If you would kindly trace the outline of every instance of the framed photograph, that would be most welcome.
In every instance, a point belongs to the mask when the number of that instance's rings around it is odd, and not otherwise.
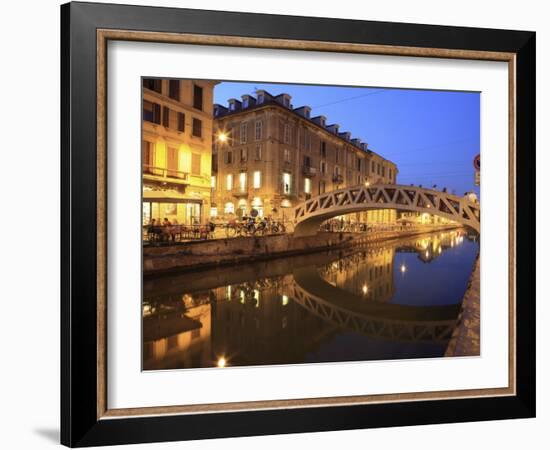
[[[62,318],[61,443],[72,447],[535,417],[535,32],[531,32],[70,2],[61,7],[62,93]]]

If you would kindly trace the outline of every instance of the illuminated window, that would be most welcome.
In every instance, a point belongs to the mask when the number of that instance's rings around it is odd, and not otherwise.
[[[311,192],[311,181],[309,178],[305,178],[304,181],[304,191],[306,194],[310,194]]]
[[[224,209],[224,213],[227,214],[234,213],[234,205],[232,202],[228,202],[227,204],[226,202]]]
[[[253,188],[255,189],[259,189],[261,186],[261,172],[259,171],[254,171],[253,176]]]
[[[211,176],[211,188],[216,188],[216,176]]]
[[[286,173],[283,173],[283,192],[286,194],[290,194],[291,190],[291,175],[292,174],[284,172]]]
[[[214,218],[215,217],[217,217],[217,207],[211,207],[210,212],[210,216]]]
[[[239,187],[241,191],[245,191],[246,190],[246,186],[247,176],[246,172],[241,172],[239,175]]]
[[[233,176],[232,174],[228,174],[226,178],[226,188],[227,190],[231,190],[233,186]]]

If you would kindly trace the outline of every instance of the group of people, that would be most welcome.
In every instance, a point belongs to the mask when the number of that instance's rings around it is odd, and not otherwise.
[[[207,239],[208,235],[214,232],[215,224],[211,223],[205,226],[200,226],[200,224],[196,223],[192,226],[180,225],[175,217],[171,222],[167,217],[162,220],[152,218],[147,228],[148,241],[170,241],[174,242],[183,235],[188,234],[190,238],[200,238]]]
[[[168,220],[168,217],[163,220],[152,218],[147,228],[147,230],[149,237],[155,237],[160,240],[164,239],[169,240],[175,240],[176,231],[177,230],[173,227],[178,225],[177,219],[173,219],[173,221]]]

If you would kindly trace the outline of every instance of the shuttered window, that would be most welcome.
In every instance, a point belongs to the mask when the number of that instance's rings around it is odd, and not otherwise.
[[[197,85],[194,85],[194,90],[193,94],[194,94],[193,100],[193,104],[194,108],[201,110],[203,109],[203,88]]]
[[[160,105],[146,100],[143,100],[143,120],[158,124],[160,124],[160,116],[161,116],[160,112],[161,110]]]
[[[180,81],[178,80],[169,80],[169,97],[175,100],[180,101]]]
[[[163,112],[162,123],[164,127],[169,128],[170,112],[169,108],[165,106],[163,108]]]
[[[202,137],[202,121],[198,119],[194,118],[193,119],[192,132],[193,136],[200,137]]]
[[[178,131],[183,132],[185,131],[185,114],[180,112],[178,112],[178,121],[177,119],[178,127]]]

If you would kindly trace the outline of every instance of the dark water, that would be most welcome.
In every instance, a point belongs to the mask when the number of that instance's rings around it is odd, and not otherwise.
[[[479,247],[460,230],[399,240],[390,244],[372,244],[366,247],[301,256],[148,280],[144,281],[143,322],[143,370],[210,367],[222,365],[231,366],[441,357],[445,351],[458,317],[462,300]]]

